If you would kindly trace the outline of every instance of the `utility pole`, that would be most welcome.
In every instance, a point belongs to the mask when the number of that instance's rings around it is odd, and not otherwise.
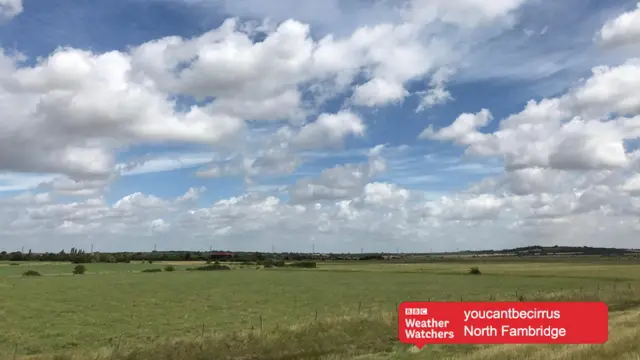
[[[312,254],[315,254],[315,244],[312,244]]]
[[[154,244],[154,253],[156,250],[156,244]]]
[[[275,254],[275,247],[272,243],[272,254]]]
[[[94,251],[94,246],[95,245],[91,244],[91,251],[92,255]]]

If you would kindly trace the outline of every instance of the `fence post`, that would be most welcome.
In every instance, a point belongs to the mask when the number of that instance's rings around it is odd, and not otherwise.
[[[261,314],[260,316],[260,330],[261,334],[263,330],[263,318]]]
[[[315,320],[317,323],[318,319],[318,311],[316,308],[315,313]]]
[[[118,339],[118,341],[116,347],[114,351],[112,351],[111,358],[112,360],[118,351],[119,353],[120,343],[122,339],[122,334],[121,334]]]
[[[358,305],[358,314],[360,314],[361,310],[361,304],[363,303],[359,302]]]
[[[200,350],[203,351],[204,343],[204,338],[205,326],[203,322],[201,329],[201,335]]]
[[[15,360],[17,359],[18,347],[18,343],[16,343],[14,351],[14,354],[13,359]]]

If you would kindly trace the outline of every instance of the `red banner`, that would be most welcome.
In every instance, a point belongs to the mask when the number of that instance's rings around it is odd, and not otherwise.
[[[404,302],[399,305],[399,315],[398,334],[400,342],[416,345],[419,349],[428,344],[602,344],[608,340],[608,305],[602,302]]]

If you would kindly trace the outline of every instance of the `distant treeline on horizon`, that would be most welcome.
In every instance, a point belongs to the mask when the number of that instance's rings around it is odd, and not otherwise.
[[[612,256],[640,255],[640,250],[629,249],[564,246],[553,246],[549,247],[535,246],[530,246],[518,248],[499,250],[464,251],[445,253],[362,253],[358,254],[348,253],[306,253],[284,252],[279,253],[255,252],[209,251],[161,251],[139,252],[98,252],[88,253],[80,249],[73,248],[68,252],[63,250],[57,253],[48,252],[44,253],[24,252],[0,252],[0,261],[59,261],[81,263],[90,263],[94,262],[107,263],[118,263],[136,261],[217,261],[260,262],[266,259],[278,259],[288,261],[317,260],[393,260],[425,257],[434,259],[455,256],[549,256],[559,255],[570,256],[589,255]]]

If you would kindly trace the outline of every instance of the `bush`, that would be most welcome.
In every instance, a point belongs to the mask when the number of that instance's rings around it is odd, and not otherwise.
[[[479,267],[472,267],[470,268],[468,273],[474,275],[481,275],[481,271],[480,271]]]
[[[276,260],[273,265],[276,267],[285,267],[285,265],[286,265],[284,260]]]
[[[84,274],[86,271],[86,267],[83,265],[76,265],[73,270],[73,274]]]
[[[23,276],[40,276],[42,275],[38,272],[34,270],[29,270],[25,272],[24,271]]]
[[[264,267],[264,268],[283,267],[285,267],[285,261],[283,260],[276,260],[269,258],[270,259],[266,259],[263,261],[258,263],[258,264],[262,264]]]
[[[191,268],[187,270],[192,271],[206,271],[225,270],[230,270],[232,269],[228,266],[224,265],[220,265],[220,264],[216,262],[215,264],[208,265],[196,268]]]
[[[263,265],[265,267],[273,267],[273,263],[274,263],[273,259],[269,258],[267,258],[262,261],[258,262],[258,265]]]
[[[18,266],[21,264],[17,263],[11,263],[8,265],[13,266]]]
[[[308,268],[316,268],[317,266],[316,262],[312,261],[300,261],[298,262],[292,263],[287,266],[293,267]]]
[[[163,269],[168,272],[171,272],[176,270],[174,266],[170,265],[167,266]]]
[[[145,269],[140,272],[149,273],[155,273],[163,271],[161,270],[163,269],[156,268],[152,269]]]

